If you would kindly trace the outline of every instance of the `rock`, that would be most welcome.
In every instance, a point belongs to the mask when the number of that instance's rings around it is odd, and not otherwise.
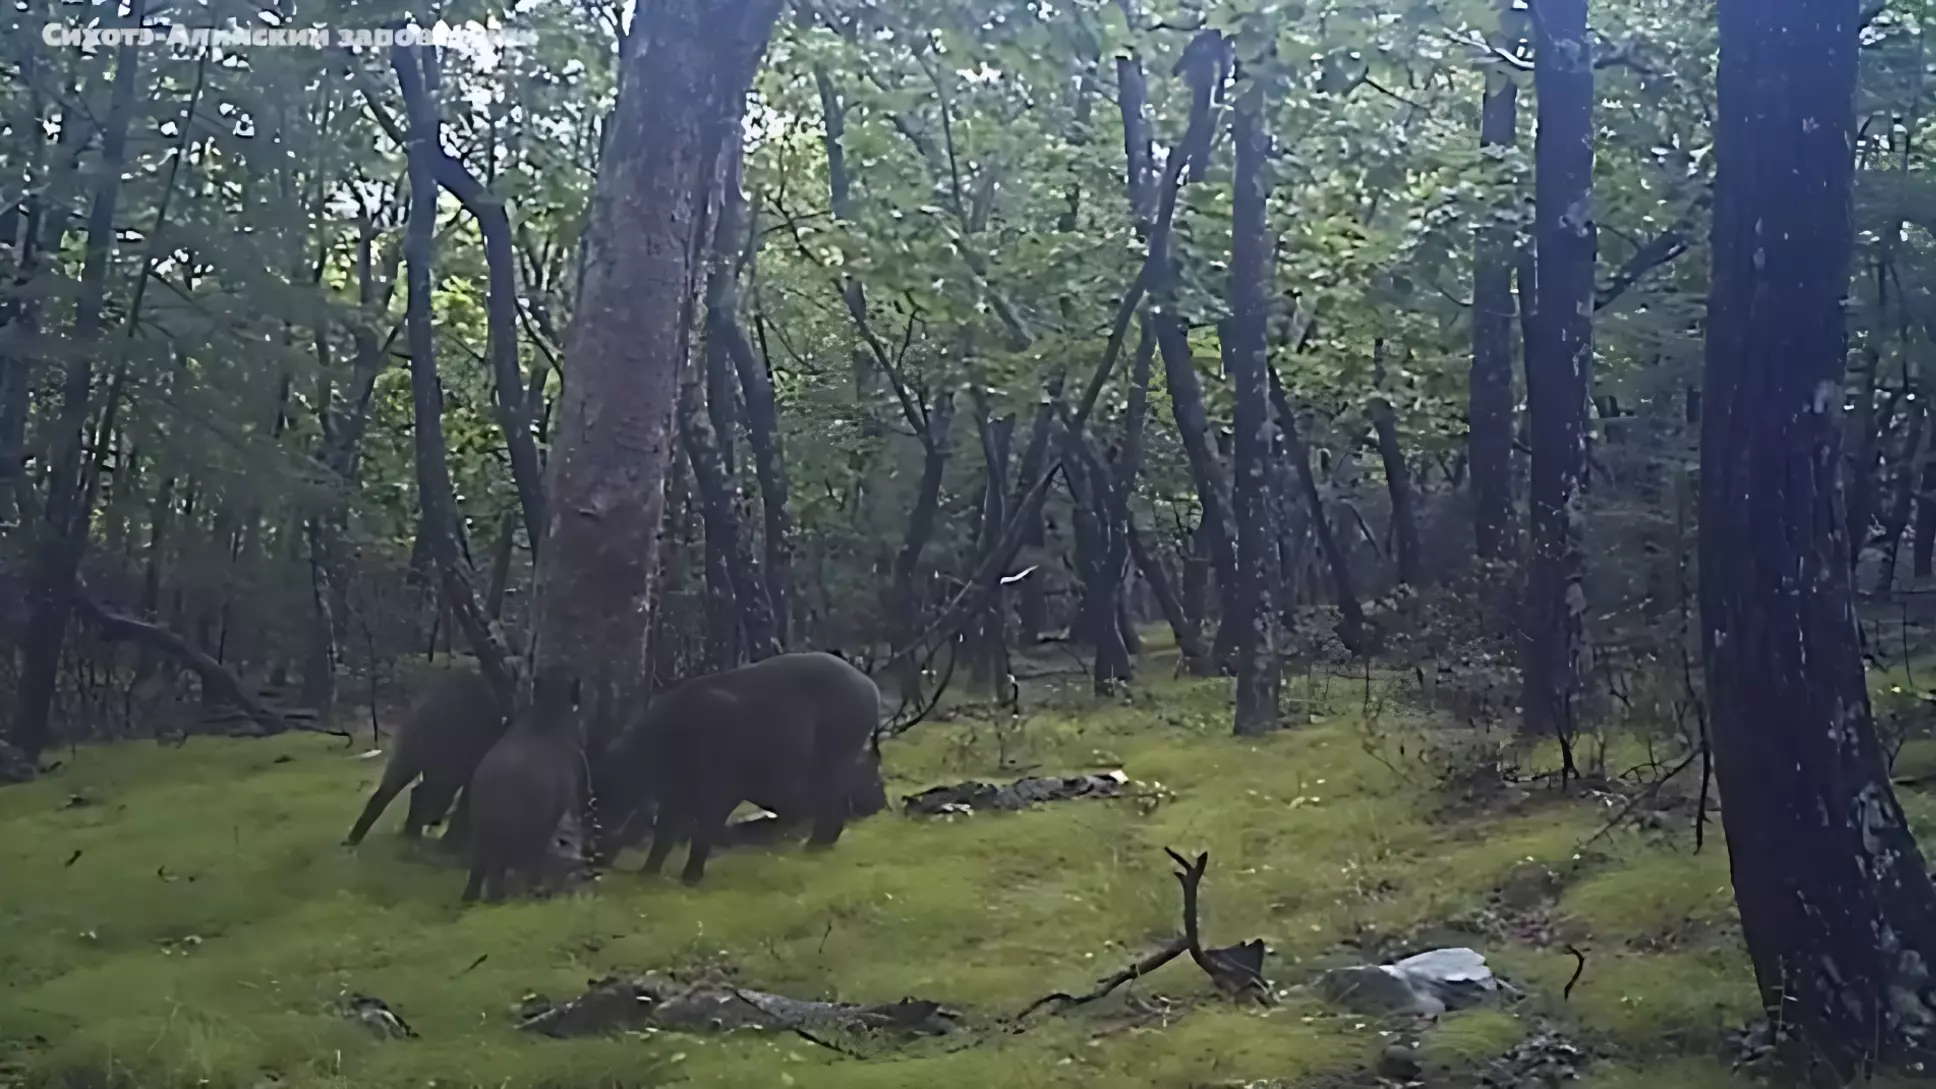
[[[1467,947],[1434,949],[1388,965],[1357,965],[1323,972],[1316,981],[1318,992],[1328,1000],[1363,1014],[1415,1013],[1433,1018],[1449,1010],[1474,1006],[1499,990],[1500,985],[1479,953]]]
[[[1422,1074],[1423,1068],[1418,1056],[1411,1048],[1395,1044],[1387,1047],[1382,1051],[1375,1066],[1376,1072],[1379,1076],[1396,1080],[1409,1081],[1416,1079]]]

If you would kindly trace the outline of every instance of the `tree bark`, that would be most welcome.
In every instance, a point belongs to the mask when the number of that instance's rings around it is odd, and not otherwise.
[[[1700,603],[1715,772],[1743,932],[1769,1016],[1796,1030],[1806,1051],[1846,1083],[1894,1065],[1927,1072],[1936,1060],[1936,996],[1928,967],[1936,961],[1936,891],[1896,799],[1874,729],[1854,615],[1838,421],[1846,346],[1843,310],[1854,238],[1851,201],[1859,7],[1856,0],[1721,0],[1715,193],[1700,479]]]
[[[665,0],[641,10],[627,38],[621,90],[605,141],[588,217],[584,283],[573,312],[556,435],[549,459],[547,528],[534,612],[535,682],[579,694],[581,737],[603,737],[604,720],[640,703],[647,683],[651,599],[665,499],[663,487],[681,371],[688,359],[693,314],[701,299],[712,221],[707,205],[716,188],[720,155],[737,134],[745,99],[780,7],[780,0]]]
[[[1512,288],[1514,231],[1491,218],[1476,233],[1473,281],[1472,361],[1468,392],[1468,458],[1474,504],[1476,550],[1480,559],[1503,558],[1510,552],[1514,510],[1512,451],[1514,426],[1512,334],[1515,310]],[[1515,146],[1517,126],[1517,84],[1502,70],[1487,73],[1488,85],[1482,104],[1480,139],[1482,153]],[[1516,204],[1507,191],[1494,204],[1495,214],[1510,211]]]
[[[1229,313],[1219,333],[1235,406],[1233,511],[1236,524],[1236,577],[1228,597],[1237,611],[1224,617],[1225,626],[1235,625],[1236,682],[1234,732],[1239,736],[1258,736],[1279,728],[1282,675],[1276,642],[1277,532],[1270,499],[1269,468],[1273,444],[1267,351],[1273,240],[1267,210],[1270,187],[1267,164],[1272,142],[1267,123],[1263,81],[1252,81],[1232,111],[1235,154]]]
[[[1522,654],[1524,729],[1534,735],[1570,736],[1587,667],[1584,532],[1581,487],[1585,474],[1597,233],[1592,211],[1593,127],[1593,67],[1587,28],[1587,0],[1540,0],[1535,14],[1538,126],[1535,144],[1536,179],[1537,315],[1526,355],[1531,447],[1531,550]]]

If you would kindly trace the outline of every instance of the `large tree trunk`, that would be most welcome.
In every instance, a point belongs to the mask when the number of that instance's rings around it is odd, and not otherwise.
[[[1513,519],[1512,445],[1514,425],[1512,336],[1515,308],[1512,287],[1513,261],[1513,230],[1491,220],[1477,231],[1473,278],[1472,360],[1468,393],[1468,456],[1474,504],[1476,550],[1481,559],[1503,557],[1510,550]],[[1482,103],[1480,142],[1482,150],[1511,148],[1516,142],[1517,84],[1503,70],[1488,72],[1488,87]],[[1510,210],[1515,203],[1504,193],[1494,205],[1502,211]]]
[[[779,9],[781,0],[667,0],[642,8],[626,40],[622,85],[603,148],[586,234],[584,284],[573,313],[557,430],[549,461],[547,530],[534,611],[535,681],[556,690],[577,691],[584,737],[604,736],[608,719],[640,703],[647,685],[649,622],[673,415],[696,307],[700,302],[712,221],[707,205],[717,185],[719,157],[737,134],[744,101]]]
[[[1769,1016],[1798,1031],[1807,1056],[1828,1064],[1839,1081],[1863,1078],[1875,1062],[1927,1073],[1936,1059],[1930,1028],[1936,1017],[1936,892],[1894,794],[1874,729],[1853,609],[1837,418],[1846,346],[1843,311],[1853,239],[1851,185],[1859,10],[1858,0],[1720,0],[1719,108],[1700,480],[1700,600],[1715,769],[1742,928]]]
[[[1597,238],[1592,209],[1593,125],[1593,67],[1587,28],[1587,0],[1539,0],[1536,15],[1536,86],[1539,108],[1535,147],[1536,177],[1537,316],[1526,354],[1531,446],[1531,549],[1522,653],[1524,727],[1530,734],[1570,736],[1587,667],[1584,534],[1581,489],[1587,458],[1586,418],[1592,348],[1592,312]]]
[[[19,688],[11,739],[29,760],[36,760],[49,741],[51,712],[58,681],[58,670],[75,601],[77,574],[87,549],[91,514],[87,496],[84,442],[87,419],[91,411],[92,351],[86,346],[101,334],[128,134],[134,108],[140,46],[130,42],[118,48],[97,181],[88,216],[86,245],[72,331],[78,346],[70,352],[63,379],[61,409],[50,444],[50,470],[44,523],[35,542],[38,594],[30,610],[21,646]],[[135,0],[127,25],[139,27],[145,20],[146,0]]]
[[[1235,163],[1229,298],[1230,313],[1220,331],[1225,368],[1230,377],[1235,408],[1233,512],[1236,524],[1236,580],[1226,597],[1238,611],[1224,618],[1225,626],[1236,624],[1236,682],[1234,732],[1241,736],[1257,736],[1278,728],[1282,673],[1276,645],[1276,528],[1270,496],[1269,466],[1273,444],[1267,348],[1273,239],[1268,219],[1270,134],[1267,127],[1264,82],[1254,81],[1235,106],[1233,124]]]

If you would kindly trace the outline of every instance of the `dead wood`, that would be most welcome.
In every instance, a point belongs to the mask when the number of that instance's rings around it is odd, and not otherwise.
[[[1192,959],[1211,979],[1218,988],[1232,995],[1269,1002],[1271,991],[1262,971],[1266,951],[1263,941],[1256,939],[1233,946],[1207,950],[1201,945],[1198,908],[1200,885],[1208,864],[1208,852],[1200,852],[1194,860],[1187,860],[1171,848],[1164,851],[1180,868],[1174,875],[1182,888],[1185,937]]]
[[[1101,980],[1089,991],[1078,996],[1059,991],[1035,1000],[1013,1019],[1018,1023],[1040,1009],[1054,1004],[1057,1013],[1099,1000],[1126,983],[1149,974],[1187,952],[1223,993],[1268,1002],[1272,993],[1262,971],[1266,948],[1260,939],[1228,947],[1204,950],[1201,943],[1198,914],[1199,888],[1208,864],[1207,851],[1188,861],[1172,849],[1165,851],[1180,868],[1175,875],[1182,889],[1184,932],[1131,964]]]
[[[1135,962],[1099,981],[1095,987],[1081,995],[1072,995],[1065,992],[1056,992],[1039,998],[1018,1014],[1015,1020],[1020,1021],[1044,1006],[1056,1004],[1058,1012],[1099,1000],[1124,984],[1151,973],[1189,950],[1189,940],[1180,934]]]
[[[131,641],[168,656],[196,673],[202,685],[217,698],[238,707],[267,734],[280,734],[293,728],[291,720],[263,703],[245,689],[234,672],[166,627],[110,611],[92,598],[83,587],[77,587],[75,607],[95,628],[98,636],[105,641]],[[343,737],[349,736],[346,732],[313,726],[296,727]]]

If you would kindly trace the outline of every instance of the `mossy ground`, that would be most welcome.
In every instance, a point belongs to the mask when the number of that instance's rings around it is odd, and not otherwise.
[[[1274,979],[1295,985],[1351,939],[1409,934],[1472,914],[1507,872],[1528,859],[1564,868],[1609,815],[1596,801],[1542,801],[1513,813],[1448,817],[1440,801],[1367,752],[1349,698],[1314,722],[1256,742],[1229,737],[1229,682],[1173,680],[1159,661],[1134,698],[1113,704],[1062,691],[1000,745],[988,722],[931,722],[889,748],[892,789],[1019,772],[995,768],[996,754],[1053,772],[1123,766],[1144,798],[1052,804],[1033,812],[922,822],[887,815],[855,825],[830,855],[741,848],[717,857],[701,890],[638,877],[631,857],[590,891],[548,901],[460,909],[461,873],[431,850],[395,838],[402,801],[359,851],[337,846],[381,766],[334,740],[314,736],[83,748],[47,779],[0,794],[0,1085],[298,1087],[717,1085],[887,1087],[1299,1085],[1360,1068],[1393,1038],[1381,1025],[1326,1009],[1301,991],[1266,1013],[1211,1000],[1202,974],[1181,960],[1137,986],[1179,1000],[1170,1019],[1139,1023],[1114,999],[1012,1034],[990,1025],[1051,990],[1080,990],[1175,932],[1179,896],[1162,848],[1211,852],[1203,921],[1212,942],[1267,938]],[[1511,1047],[1538,1013],[1562,1017],[1615,1051],[1589,1083],[1697,1089],[1732,1084],[1716,1048],[1721,1031],[1753,1013],[1752,977],[1733,936],[1725,854],[1716,836],[1696,855],[1683,832],[1669,845],[1624,834],[1599,839],[1597,862],[1564,890],[1553,912],[1591,961],[1567,1005],[1557,999],[1575,963],[1564,951],[1474,939],[1497,967],[1540,995],[1519,1011],[1457,1014],[1427,1034],[1419,1051],[1431,1069],[1458,1069]],[[568,998],[599,973],[732,963],[745,985],[807,997],[871,1001],[930,996],[975,1019],[973,1046],[944,1040],[857,1062],[792,1038],[545,1040],[513,1032],[508,1009],[529,991]],[[417,1040],[384,1041],[332,1011],[346,990],[381,996],[421,1033]]]

